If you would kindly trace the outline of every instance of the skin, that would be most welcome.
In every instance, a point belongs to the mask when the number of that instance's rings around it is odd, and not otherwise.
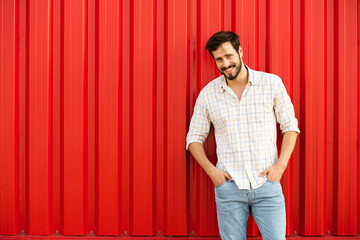
[[[244,67],[242,62],[243,52],[242,48],[240,46],[238,52],[233,48],[230,42],[225,42],[217,50],[212,52],[214,56],[214,60],[219,71],[224,75],[228,85],[234,92],[240,100],[241,96],[248,82],[248,70]],[[267,174],[267,179],[271,181],[280,181],[285,170],[295,145],[298,133],[289,131],[284,133],[283,136],[281,151],[277,162],[259,174],[259,177],[263,177]],[[215,186],[219,186],[227,179],[233,181],[232,177],[227,173],[213,165],[207,157],[202,144],[197,142],[189,144],[189,150],[194,158],[207,174],[210,178]]]

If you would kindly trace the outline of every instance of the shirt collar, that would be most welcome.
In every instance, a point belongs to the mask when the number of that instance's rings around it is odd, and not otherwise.
[[[245,64],[243,65],[247,68],[248,72],[248,78],[250,85],[255,85],[255,82],[254,71],[251,69]],[[221,88],[223,92],[224,91],[230,86],[228,86],[226,81],[224,75],[221,75],[220,80],[221,84]]]

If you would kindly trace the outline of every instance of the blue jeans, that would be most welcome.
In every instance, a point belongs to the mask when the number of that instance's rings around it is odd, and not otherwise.
[[[238,189],[235,183],[227,180],[219,186],[215,187],[215,196],[219,229],[222,240],[246,240],[246,236],[247,224],[250,210],[256,222],[262,236],[264,240],[285,240],[286,224],[286,217],[284,197],[280,183],[267,180],[262,186],[256,189],[244,190]]]

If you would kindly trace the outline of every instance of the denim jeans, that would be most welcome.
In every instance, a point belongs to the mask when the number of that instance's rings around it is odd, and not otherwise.
[[[279,182],[273,182],[268,180],[260,187],[256,189],[244,190],[238,189],[235,183],[227,180],[219,186],[215,187],[215,196],[219,229],[222,240],[246,240],[246,234],[249,212],[250,210],[264,240],[285,240],[286,222],[285,203],[282,188]]]

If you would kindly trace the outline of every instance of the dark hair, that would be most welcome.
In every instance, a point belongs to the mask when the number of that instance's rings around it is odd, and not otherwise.
[[[234,49],[238,52],[240,47],[239,36],[233,32],[227,31],[219,31],[211,36],[208,40],[208,41],[206,45],[206,51],[207,49],[209,53],[214,59],[214,57],[212,52],[217,50],[222,44],[226,42],[230,42]]]

